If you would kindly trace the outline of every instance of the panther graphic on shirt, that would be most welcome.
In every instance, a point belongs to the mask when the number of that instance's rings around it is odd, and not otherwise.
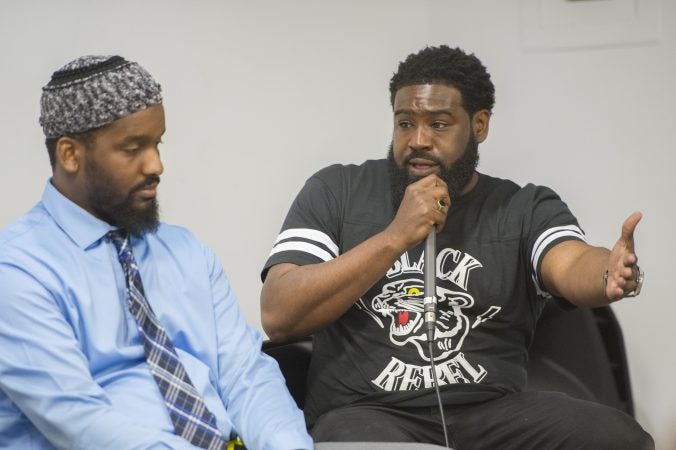
[[[418,261],[411,261],[405,252],[386,274],[388,282],[384,284],[379,294],[373,297],[368,305],[362,297],[357,305],[375,320],[383,331],[388,333],[389,340],[397,346],[414,346],[423,364],[419,365],[403,361],[393,356],[377,377],[371,381],[380,388],[387,391],[397,391],[434,387],[434,381],[429,357],[426,331],[424,324],[423,302],[425,295],[423,283],[424,252]],[[436,257],[436,272],[437,276],[436,297],[438,308],[435,335],[434,361],[439,385],[458,383],[479,382],[488,374],[481,365],[467,361],[462,351],[463,342],[472,329],[495,316],[501,307],[491,306],[472,322],[463,310],[474,305],[474,298],[466,292],[472,271],[484,266],[470,254],[446,247]]]

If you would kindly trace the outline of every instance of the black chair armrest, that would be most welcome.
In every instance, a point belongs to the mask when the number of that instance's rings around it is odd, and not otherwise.
[[[312,337],[308,337],[293,341],[282,343],[275,343],[268,340],[263,342],[262,350],[277,361],[281,371],[286,381],[287,388],[296,402],[299,408],[303,409],[306,392],[306,380],[312,352]]]

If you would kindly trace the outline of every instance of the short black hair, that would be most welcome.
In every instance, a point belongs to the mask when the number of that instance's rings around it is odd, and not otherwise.
[[[91,148],[94,144],[95,140],[95,133],[96,129],[85,131],[85,132],[63,136],[48,138],[45,139],[45,144],[47,149],[52,170],[54,170],[56,166],[56,147],[57,143],[61,137],[69,137],[73,139],[77,140],[83,144],[87,149]]]
[[[426,47],[417,53],[408,55],[406,59],[399,64],[397,71],[390,80],[390,100],[393,107],[396,92],[403,87],[421,84],[443,84],[456,88],[461,94],[464,108],[471,117],[478,111],[485,109],[491,112],[495,102],[495,89],[487,69],[474,54],[468,54],[459,48],[451,48],[445,44],[437,47]]]

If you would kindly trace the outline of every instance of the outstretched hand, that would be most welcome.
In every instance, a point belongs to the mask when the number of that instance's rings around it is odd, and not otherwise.
[[[620,237],[611,250],[608,258],[607,273],[607,279],[605,279],[605,295],[609,300],[614,301],[636,293],[637,289],[642,281],[638,279],[642,276],[638,264],[638,257],[636,256],[634,242],[634,233],[637,226],[642,217],[641,212],[634,212],[623,223]]]

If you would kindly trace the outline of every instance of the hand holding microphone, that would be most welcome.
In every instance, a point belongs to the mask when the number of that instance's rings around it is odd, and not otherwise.
[[[448,207],[451,203],[446,183],[434,173],[409,185],[408,185],[401,201],[394,219],[388,227],[388,231],[397,241],[401,241],[402,248],[406,249],[418,244],[425,239],[429,231],[430,226],[434,226],[437,230],[441,230],[445,223]]]
[[[436,322],[436,288],[435,284],[436,276],[436,232],[444,227],[450,201],[447,184],[434,173],[411,184],[407,188],[394,220],[388,228],[389,232],[403,241],[402,248],[406,249],[421,242],[425,238],[424,281],[425,296],[423,302],[423,315],[428,341],[433,341]]]

